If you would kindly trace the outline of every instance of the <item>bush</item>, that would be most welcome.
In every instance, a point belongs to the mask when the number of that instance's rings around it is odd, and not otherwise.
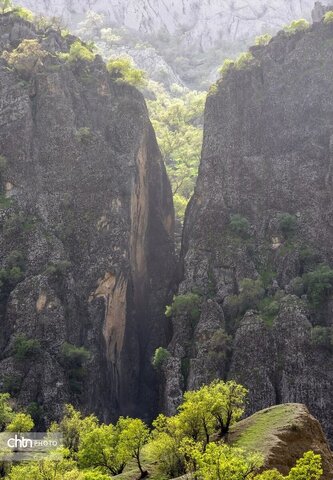
[[[76,135],[77,139],[81,142],[85,144],[89,143],[92,140],[93,136],[93,135],[90,128],[88,127],[82,127],[77,130]]]
[[[51,275],[60,276],[65,275],[67,271],[71,268],[71,262],[64,260],[65,261],[60,261],[56,263],[53,263],[48,266],[46,270],[46,273]]]
[[[317,325],[312,328],[311,333],[311,340],[313,344],[313,345],[318,346],[325,347],[329,349],[333,348],[332,347],[332,328]]]
[[[324,24],[328,24],[333,23],[333,11],[331,10],[327,12],[326,12],[324,16]]]
[[[268,45],[268,44],[272,38],[272,35],[268,34],[264,34],[260,36],[257,36],[255,39],[255,45],[260,46],[264,46]]]
[[[262,300],[259,305],[259,311],[263,319],[269,324],[271,324],[279,312],[280,306],[278,301],[271,297],[267,297]]]
[[[16,337],[14,341],[13,350],[14,357],[19,361],[23,361],[32,358],[40,353],[41,347],[39,340],[29,338],[23,334]]]
[[[265,291],[263,287],[261,279],[255,280],[246,278],[240,281],[240,294],[229,297],[230,304],[238,309],[238,314],[241,315],[245,314],[247,310],[257,308],[260,301],[265,295]]]
[[[284,31],[289,35],[293,35],[301,31],[305,31],[309,29],[310,25],[308,21],[304,19],[294,20],[290,25],[284,27]]]
[[[166,311],[165,313],[167,317],[184,315],[190,317],[192,321],[197,321],[200,316],[201,298],[198,294],[192,293],[187,294],[174,296],[172,305],[166,307]]]
[[[119,58],[110,59],[107,64],[107,68],[110,74],[111,78],[120,83],[127,83],[137,87],[141,87],[145,85],[146,81],[145,72],[134,67],[132,61],[125,57]]]
[[[24,276],[22,271],[20,267],[16,266],[11,268],[0,269],[0,290],[2,295],[8,295],[23,278]]]
[[[303,277],[309,300],[313,307],[318,308],[322,305],[321,304],[327,300],[331,294],[333,289],[333,271],[328,265],[321,264],[315,270],[304,275]]]
[[[162,347],[160,347],[156,349],[154,354],[152,358],[152,364],[155,369],[159,369],[163,366],[170,356],[170,352],[166,349]]]
[[[24,78],[29,78],[29,77],[35,68],[36,64],[44,58],[47,54],[36,39],[24,39],[19,45],[16,49],[11,52],[4,52],[3,57],[7,60],[8,64],[15,68]]]
[[[67,342],[65,342],[61,349],[61,362],[66,369],[69,381],[69,386],[73,393],[80,394],[82,391],[83,381],[85,377],[86,373],[85,369],[85,365],[89,360],[91,356],[89,351],[83,347],[78,347]]]
[[[95,59],[95,54],[85,45],[79,40],[76,40],[71,46],[69,52],[70,53],[60,53],[59,56],[61,59],[66,60],[73,63],[73,62],[82,61],[91,62]]]
[[[287,213],[283,213],[278,216],[278,220],[279,228],[282,233],[285,237],[291,236],[294,232],[296,230],[297,222],[297,218],[295,215],[291,215]]]
[[[223,64],[218,70],[218,72],[221,76],[222,77],[228,72],[235,66],[235,61],[231,59],[225,59]]]
[[[230,228],[233,233],[241,237],[245,237],[249,234],[250,225],[249,221],[244,217],[243,218],[240,214],[236,214],[231,216],[230,223]]]
[[[254,64],[255,59],[254,58],[251,52],[243,52],[245,53],[241,53],[237,58],[235,62],[235,68],[238,70],[242,70],[247,68]]]

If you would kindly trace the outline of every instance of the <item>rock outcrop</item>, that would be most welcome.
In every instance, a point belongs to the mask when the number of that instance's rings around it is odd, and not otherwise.
[[[324,474],[322,478],[329,480],[333,477],[333,456],[319,422],[312,416],[303,404],[284,404],[260,411],[233,426],[229,435],[229,440],[231,444],[252,450],[259,450],[264,456],[265,460],[264,469],[278,469],[282,474],[286,475],[304,453],[311,450],[321,455]]]
[[[66,53],[75,39],[69,36],[65,39],[54,30],[38,31],[29,23],[9,13],[0,17],[0,115],[1,190],[0,227],[1,258],[0,367],[1,388],[12,393],[20,405],[38,405],[41,422],[58,417],[64,402],[73,402],[85,411],[94,411],[106,420],[123,413],[148,418],[155,413],[158,391],[156,375],[149,363],[156,346],[165,345],[168,327],[165,321],[164,311],[174,267],[173,246],[173,230],[174,216],[171,190],[142,95],[134,87],[111,80],[101,58],[97,56],[89,62],[81,59],[64,61],[58,53]]]
[[[184,230],[179,295],[187,295],[191,292],[201,299],[201,316],[197,318],[183,310],[174,316],[174,333],[169,348],[172,355],[166,368],[165,399],[167,412],[174,412],[184,388],[193,388],[216,377],[235,379],[249,388],[248,413],[279,403],[302,402],[321,421],[327,434],[333,439],[333,404],[331,392],[333,387],[332,318],[333,214],[332,174],[333,156],[333,24],[320,22],[303,31],[281,32],[266,46],[253,47],[243,63],[230,68],[209,94],[206,107],[203,153],[195,193],[187,210]]]

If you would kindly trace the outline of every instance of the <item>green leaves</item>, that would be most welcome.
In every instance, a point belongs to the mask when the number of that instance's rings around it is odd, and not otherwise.
[[[119,83],[127,83],[136,87],[142,87],[146,84],[145,71],[135,68],[132,61],[128,57],[111,58],[107,64],[107,70],[109,71],[111,78],[115,80]]]

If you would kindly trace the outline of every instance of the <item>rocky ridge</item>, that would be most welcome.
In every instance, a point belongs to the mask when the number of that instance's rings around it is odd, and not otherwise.
[[[97,56],[90,63],[84,60],[66,61],[59,57],[58,52],[66,53],[75,38],[70,36],[65,39],[55,30],[37,31],[33,25],[11,14],[0,16],[0,87],[0,150],[1,158],[0,263],[1,269],[0,356],[1,389],[12,392],[20,406],[39,405],[40,424],[59,417],[64,402],[72,402],[84,411],[93,411],[106,420],[121,414],[138,415],[147,419],[155,414],[158,391],[156,376],[150,364],[150,358],[156,347],[165,343],[168,329],[163,313],[174,268],[173,245],[173,228],[174,218],[171,190],[142,95],[134,88],[111,79],[101,58]],[[25,61],[24,48],[33,49]]]
[[[333,25],[320,21],[304,31],[281,32],[266,46],[253,47],[241,66],[231,67],[209,94],[206,105],[203,153],[195,193],[187,210],[184,229],[179,293],[183,300],[197,298],[201,304],[200,316],[184,308],[173,316],[173,338],[169,346],[171,354],[165,369],[165,405],[168,412],[174,412],[184,389],[194,388],[217,377],[235,379],[249,388],[248,414],[275,404],[294,402],[303,402],[322,423],[331,441],[333,437],[332,423],[333,407],[331,395],[333,380],[332,349],[330,339],[332,328],[332,301],[323,289],[317,302],[312,289],[319,288],[318,277],[333,266],[332,243],[332,171],[333,105],[332,101]],[[314,283],[309,288],[309,277]]]

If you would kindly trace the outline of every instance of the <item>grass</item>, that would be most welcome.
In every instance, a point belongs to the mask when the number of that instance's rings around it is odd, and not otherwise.
[[[235,446],[253,451],[257,450],[264,454],[269,451],[270,447],[276,442],[275,437],[277,430],[286,427],[289,423],[291,426],[298,412],[298,405],[292,404],[286,404],[284,405],[278,405],[259,412],[233,426],[230,432],[230,443]]]

